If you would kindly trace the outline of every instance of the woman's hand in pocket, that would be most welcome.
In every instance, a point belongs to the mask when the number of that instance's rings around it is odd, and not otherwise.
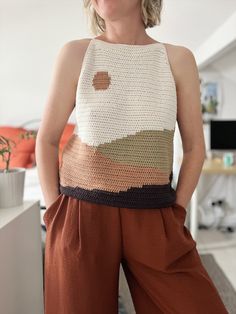
[[[57,196],[51,203],[47,208],[46,206],[46,210],[43,216],[44,224],[45,222],[46,227],[48,226],[50,221],[54,215],[54,209],[53,211],[54,207],[56,209],[58,208],[55,206],[62,196],[63,194],[61,193],[57,195]]]

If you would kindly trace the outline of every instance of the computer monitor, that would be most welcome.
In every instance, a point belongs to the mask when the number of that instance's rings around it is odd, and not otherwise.
[[[236,150],[236,120],[210,120],[210,149],[213,150]]]

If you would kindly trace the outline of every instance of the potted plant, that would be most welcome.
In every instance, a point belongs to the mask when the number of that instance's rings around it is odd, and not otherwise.
[[[11,168],[10,163],[14,147],[18,144],[13,140],[0,134],[0,155],[5,165],[4,169],[0,169],[0,208],[6,208],[11,207],[18,206],[23,204],[24,189],[25,175],[25,168],[21,167],[15,167]],[[19,134],[20,139],[27,139],[36,137],[36,131],[27,131]]]

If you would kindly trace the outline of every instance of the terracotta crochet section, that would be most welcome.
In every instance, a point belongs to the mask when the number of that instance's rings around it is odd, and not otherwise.
[[[96,148],[90,146],[82,142],[78,136],[74,134],[69,141],[63,151],[63,163],[60,169],[60,179],[62,185],[73,187],[79,186],[82,188],[91,190],[96,189],[104,190],[110,192],[115,192],[126,191],[132,187],[136,187],[140,188],[144,185],[151,184],[164,185],[169,183],[172,161],[167,159],[162,159],[158,154],[161,143],[154,148],[151,155],[149,146],[145,144],[145,139],[139,142],[136,149],[131,155],[124,149],[128,146],[123,145],[123,153],[116,154],[117,150],[114,143],[101,145]],[[122,143],[117,143],[118,147],[122,147]],[[132,136],[133,142],[135,136]],[[125,137],[124,141],[128,140]],[[148,143],[147,138],[146,143]]]

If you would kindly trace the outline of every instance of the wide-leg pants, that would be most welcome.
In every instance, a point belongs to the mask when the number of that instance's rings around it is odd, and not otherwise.
[[[119,272],[120,262],[124,271],[134,305],[137,314],[223,314],[228,313],[213,283],[203,265],[190,232],[184,224],[187,209],[177,203],[169,207],[150,209],[136,209],[113,207],[77,199],[61,193],[46,211],[43,217],[47,230],[46,235],[44,269],[44,298],[45,314],[118,314]]]

